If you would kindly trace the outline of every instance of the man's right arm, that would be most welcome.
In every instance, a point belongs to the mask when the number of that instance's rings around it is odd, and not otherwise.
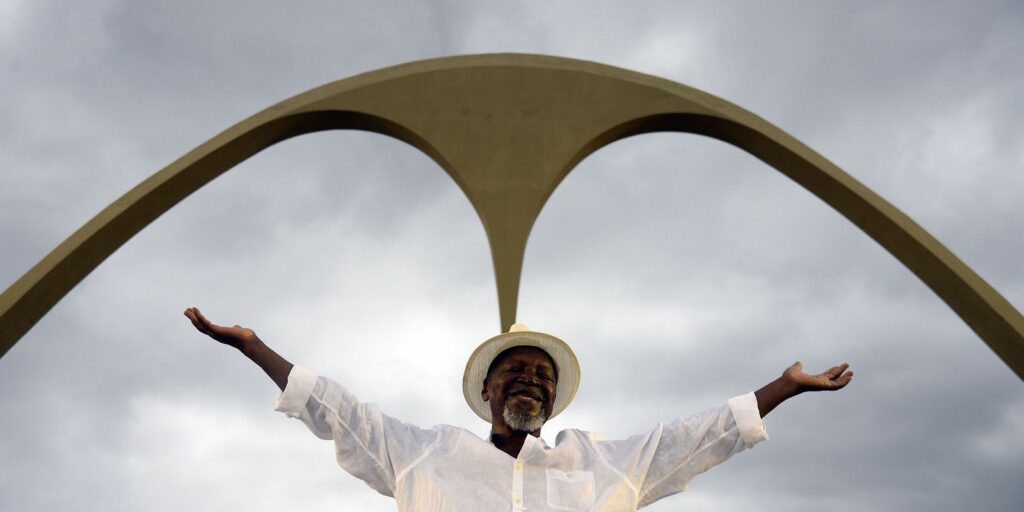
[[[293,365],[266,345],[251,329],[235,325],[231,327],[220,326],[211,322],[195,307],[190,307],[184,311],[184,315],[189,318],[197,330],[219,342],[237,349],[261,368],[274,382],[283,392],[287,385],[288,377]]]
[[[441,431],[435,429],[425,430],[383,415],[374,404],[360,403],[357,398],[340,385],[299,366],[294,366],[263,343],[252,330],[238,325],[227,327],[214,324],[204,317],[200,311],[193,307],[183,312],[198,330],[219,342],[237,349],[263,369],[282,391],[275,409],[300,420],[320,439],[334,440],[337,461],[344,469],[384,495],[394,496],[396,482],[396,467],[406,469],[421,460],[425,450],[435,445]]]

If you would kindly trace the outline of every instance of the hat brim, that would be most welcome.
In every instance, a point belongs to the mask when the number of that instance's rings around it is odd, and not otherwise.
[[[481,418],[488,423],[493,422],[489,405],[482,398],[483,383],[489,368],[495,357],[507,349],[522,346],[536,347],[548,353],[555,365],[557,373],[556,396],[549,419],[563,411],[573,399],[579,386],[580,368],[575,354],[565,342],[549,334],[533,331],[517,331],[498,335],[482,343],[471,355],[466,365],[463,380],[463,394],[470,408]]]

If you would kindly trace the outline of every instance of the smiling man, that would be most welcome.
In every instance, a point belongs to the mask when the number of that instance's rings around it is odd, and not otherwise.
[[[799,362],[785,370],[782,376],[757,391],[733,398],[719,407],[656,426],[649,432],[614,442],[580,430],[560,431],[552,448],[539,437],[543,424],[566,408],[578,390],[580,370],[576,356],[565,342],[548,334],[532,331],[518,324],[509,331],[485,341],[469,357],[463,379],[463,393],[472,410],[491,425],[490,439],[483,440],[467,430],[443,424],[426,430],[382,414],[374,404],[361,403],[338,383],[290,363],[265,345],[252,330],[241,326],[225,327],[211,323],[194,307],[184,312],[200,332],[237,349],[262,368],[282,391],[275,409],[304,422],[317,437],[334,441],[338,464],[382,494],[396,498],[399,511],[632,511],[684,490],[695,476],[767,438],[761,418],[784,400],[803,392],[840,389],[850,382],[852,375],[843,364],[818,375],[805,375]]]
[[[531,433],[538,436],[541,427],[551,415],[553,400],[556,396],[555,386],[557,381],[553,361],[547,353],[539,349],[530,347],[515,347],[504,352],[493,361],[484,381],[481,396],[483,400],[489,402],[492,417],[502,416],[503,422],[493,422],[492,441],[495,434],[507,435],[514,431]]]

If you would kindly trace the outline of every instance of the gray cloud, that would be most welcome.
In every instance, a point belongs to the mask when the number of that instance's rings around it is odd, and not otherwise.
[[[1018,307],[1024,305],[1020,227],[1023,153],[1021,8],[1014,2],[829,4],[653,3],[641,8],[614,2],[563,3],[391,2],[318,4],[136,3],[108,1],[77,12],[52,1],[0,7],[0,137],[0,283],[6,286],[116,197],[196,145],[269,104],[323,83],[389,65],[442,55],[502,51],[546,53],[588,59],[664,76],[718,94],[781,126],[911,215]],[[417,150],[379,135],[334,132],[311,135],[275,146],[214,181],[131,240],[63,300],[0,363],[1,406],[11,418],[1,428],[0,464],[0,510],[193,510],[311,508],[393,511],[393,505],[335,467],[329,444],[313,439],[299,424],[271,413],[274,386],[239,356],[195,334],[179,312],[194,303],[220,322],[249,324],[286,356],[343,382],[362,398],[416,424],[452,423],[487,433],[462,403],[458,379],[466,355],[497,328],[497,310],[486,240],[470,205],[440,169]],[[622,140],[590,156],[558,189],[534,228],[523,278],[519,319],[571,341],[584,364],[583,384],[574,406],[545,429],[545,438],[571,426],[623,437],[765,384],[798,358],[814,371],[848,359],[858,373],[853,385],[840,393],[799,397],[766,419],[772,440],[699,478],[685,494],[657,503],[648,510],[783,510],[827,506],[844,510],[1018,510],[1023,428],[1021,382],[952,312],[881,248],[819,201],[759,161],[719,142],[678,133]]]

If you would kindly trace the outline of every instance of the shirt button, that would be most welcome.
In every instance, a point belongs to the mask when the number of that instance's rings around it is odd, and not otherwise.
[[[522,463],[516,463],[515,465],[515,469],[518,470],[522,470]]]
[[[515,498],[514,501],[514,503],[519,504],[523,501],[519,498]]]

